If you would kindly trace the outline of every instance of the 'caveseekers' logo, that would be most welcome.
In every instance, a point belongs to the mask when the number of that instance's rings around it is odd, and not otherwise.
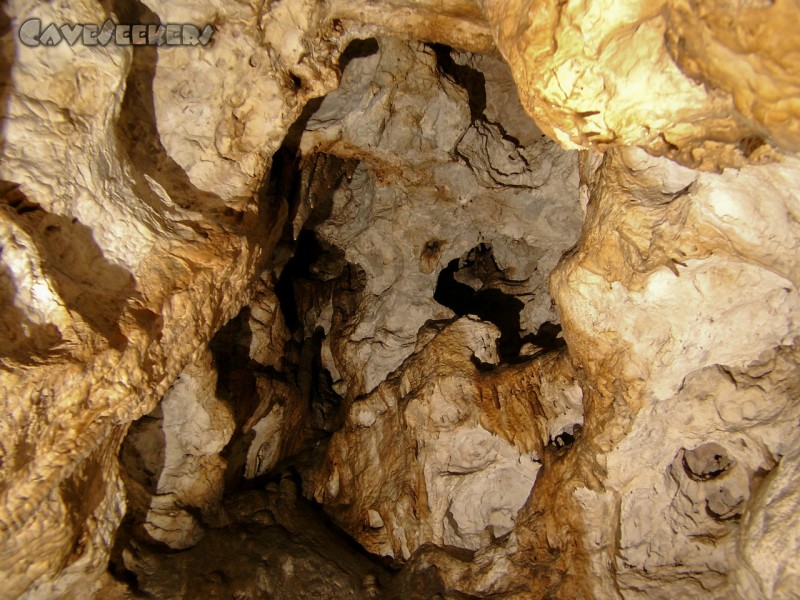
[[[117,24],[109,19],[103,25],[91,24],[66,24],[58,26],[51,24],[43,29],[40,19],[28,19],[20,26],[18,34],[21,42],[29,47],[46,46],[57,46],[62,40],[73,47],[78,41],[87,46],[104,46],[110,43],[122,46],[133,45],[204,46],[209,43],[214,32],[213,26],[207,24],[202,30],[191,24],[133,25]]]

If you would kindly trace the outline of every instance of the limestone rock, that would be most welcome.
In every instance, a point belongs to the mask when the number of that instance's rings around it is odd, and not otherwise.
[[[580,422],[580,391],[564,354],[546,354],[527,363],[483,375],[470,360],[497,332],[492,325],[464,317],[439,332],[374,391],[350,404],[344,428],[332,436],[325,459],[308,491],[370,552],[407,560],[416,549],[427,543],[477,550],[512,531],[517,512],[530,495],[551,432],[561,426],[561,420],[569,413]]]
[[[742,529],[738,545],[740,562],[735,573],[735,591],[742,597],[760,596],[774,598],[790,598],[796,594],[798,575],[796,552],[800,544],[798,537],[798,523],[797,448],[796,444],[789,448],[774,471],[768,475],[749,507],[742,524]]]
[[[671,597],[706,593],[723,594],[736,563],[737,514],[746,512],[746,503],[763,472],[772,469],[792,438],[787,429],[797,411],[795,339],[797,335],[796,267],[771,248],[774,238],[791,247],[795,246],[797,221],[776,219],[765,215],[795,213],[797,198],[783,187],[769,184],[797,171],[795,158],[782,163],[715,174],[685,174],[676,193],[655,182],[674,178],[674,165],[634,151],[611,151],[585,180],[590,189],[589,211],[580,246],[558,266],[551,280],[571,357],[583,374],[585,416],[583,434],[567,461],[539,478],[530,503],[520,514],[515,532],[524,548],[543,543],[539,524],[545,490],[575,486],[568,501],[578,515],[618,511],[619,525],[590,525],[593,535],[578,534],[589,521],[562,516],[582,541],[568,568],[575,569],[560,593],[602,595],[612,588],[611,577],[626,596]],[[720,445],[729,470],[706,482],[694,482],[680,463],[681,452],[694,452],[708,442]],[[533,553],[532,564],[549,562],[543,554]],[[713,549],[700,540],[714,540]],[[648,315],[658,310],[657,323]],[[547,518],[554,527],[560,517]]]
[[[169,598],[210,594],[290,597],[723,598],[796,597],[798,541],[800,197],[797,0],[604,2],[596,0],[446,0],[225,2],[16,2],[0,8],[0,565],[3,598],[129,597],[134,593],[107,574],[136,576],[140,592]],[[214,24],[213,44],[190,48],[69,45],[28,48],[15,33],[32,16],[45,23],[186,22]],[[367,550],[406,566],[394,579],[321,525],[294,487],[299,476],[305,493]],[[156,540],[182,552],[164,552],[142,540]]]
[[[441,43],[473,52],[489,52],[494,50],[494,42],[488,25],[476,0],[448,0],[444,2],[436,0],[406,0],[374,1],[334,0],[329,4],[332,17],[356,31],[364,38],[388,33],[407,39]]]
[[[800,73],[789,57],[798,51],[798,38],[784,28],[791,27],[798,8],[797,2],[720,2],[696,0],[663,0],[635,3],[610,9],[607,3],[591,0],[562,1],[504,0],[482,0],[482,6],[496,36],[498,47],[512,68],[526,109],[546,133],[568,148],[604,149],[616,146],[638,146],[653,154],[668,156],[686,165],[708,169],[743,165],[776,157],[779,151],[797,152],[800,148],[796,99]]]
[[[197,22],[216,26],[212,44],[207,47],[186,48],[178,52],[159,52],[157,64],[148,66],[152,73],[152,101],[160,139],[168,156],[174,160],[194,186],[238,207],[247,201],[260,183],[272,152],[280,145],[286,129],[275,126],[277,118],[290,124],[308,99],[322,95],[337,85],[337,75],[334,63],[340,49],[333,31],[323,20],[327,16],[317,3],[305,0],[287,3],[244,2],[235,4],[195,2],[177,4],[156,0],[147,0],[146,5],[165,23]]]
[[[797,159],[717,174],[692,172],[634,150],[608,151],[601,161],[585,155],[581,182],[588,197],[587,218],[579,246],[562,260],[551,277],[551,285],[583,394],[584,419],[580,434],[566,450],[544,448],[542,469],[509,537],[480,550],[470,561],[430,547],[412,558],[404,576],[411,580],[433,570],[445,588],[477,595],[507,594],[513,597],[675,597],[788,594],[794,571],[788,566],[785,577],[777,572],[797,548],[790,533],[774,564],[759,566],[778,533],[768,524],[791,505],[791,462],[778,471],[795,444],[798,413],[797,299],[795,254],[776,250],[797,246],[797,197],[792,190],[775,182],[797,178]]]
[[[2,426],[1,571],[5,574],[4,592],[16,597],[26,591],[43,598],[78,585],[82,596],[90,593],[105,565],[112,536],[125,508],[114,457],[129,423],[150,412],[187,364],[201,355],[214,331],[236,314],[246,299],[259,260],[281,228],[281,208],[260,205],[254,197],[267,168],[266,160],[252,161],[241,175],[222,182],[213,168],[190,180],[180,167],[202,157],[187,150],[192,136],[172,118],[159,114],[161,103],[152,96],[153,65],[179,60],[180,50],[167,59],[170,48],[91,47],[78,44],[35,49],[22,45],[10,27],[3,35],[4,103],[2,159],[2,272],[3,316]],[[88,1],[39,5],[14,3],[5,9],[15,26],[31,16],[49,22],[102,23],[110,16],[99,3]],[[302,107],[296,106],[271,115],[258,125],[276,133],[258,151],[270,155]],[[70,485],[78,498],[95,491],[70,526]],[[246,198],[226,211],[224,200],[234,195]],[[217,53],[234,52],[221,35]],[[217,101],[214,94],[204,97],[209,107]],[[168,86],[156,77],[155,90]],[[200,16],[189,9],[188,21]],[[192,90],[203,95],[202,83]]]
[[[372,389],[413,352],[418,332],[427,320],[448,318],[454,314],[435,300],[435,290],[447,265],[484,243],[507,282],[505,287],[490,283],[486,286],[519,298],[518,323],[508,325],[515,335],[534,334],[544,322],[556,320],[544,279],[560,255],[576,240],[581,214],[577,198],[576,157],[548,140],[529,122],[517,100],[507,68],[497,60],[381,38],[347,63],[340,88],[327,96],[309,119],[300,146],[306,156],[319,152],[356,161],[350,171],[312,200],[329,218],[313,228],[322,240],[343,250],[346,260],[364,273],[365,285],[348,315],[335,309],[331,326],[324,325],[332,361],[324,365],[342,378],[342,389],[350,398]],[[466,306],[462,315],[480,309]],[[514,308],[509,305],[507,318],[512,319]]]
[[[203,528],[191,511],[197,511],[205,517],[213,516],[222,497],[225,465],[219,454],[233,434],[234,423],[228,406],[215,397],[217,377],[212,367],[210,354],[206,354],[197,362],[187,366],[169,390],[155,411],[133,424],[122,447],[120,457],[126,472],[125,480],[130,502],[129,512],[140,519],[147,538],[161,542],[174,549],[183,549],[194,545],[203,537]]]

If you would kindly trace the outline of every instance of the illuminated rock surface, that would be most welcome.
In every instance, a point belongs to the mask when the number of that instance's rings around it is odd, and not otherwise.
[[[800,261],[800,108],[796,2],[665,0],[613,4],[591,0],[449,0],[105,3],[77,0],[48,3],[13,2],[2,8],[0,213],[0,596],[10,598],[247,597],[357,597],[657,598],[793,598],[798,587],[800,419]],[[213,42],[204,47],[24,46],[16,34],[23,20],[102,24],[112,13],[118,22],[214,24]]]

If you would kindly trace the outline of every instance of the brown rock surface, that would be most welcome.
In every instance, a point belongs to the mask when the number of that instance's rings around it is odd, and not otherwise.
[[[49,3],[12,2],[0,9],[0,590],[2,598],[173,597],[276,597],[793,598],[797,591],[800,335],[800,120],[797,0],[749,1],[450,0],[215,2],[57,0]],[[101,23],[111,16],[118,22],[214,24],[212,44],[182,48],[69,45],[27,47],[17,35],[21,22]],[[345,533],[380,560],[348,545]]]
[[[566,147],[604,149],[616,146],[638,146],[655,155],[668,156],[686,165],[707,169],[746,164],[776,157],[775,149],[792,152],[800,150],[797,92],[800,85],[800,72],[793,58],[798,50],[799,38],[792,33],[800,5],[796,1],[756,2],[685,0],[661,0],[630,2],[614,5],[598,0],[482,0],[482,5],[503,56],[508,60],[521,91],[522,103],[544,131]]]

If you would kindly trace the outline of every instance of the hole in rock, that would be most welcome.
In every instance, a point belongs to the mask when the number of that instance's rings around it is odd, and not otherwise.
[[[350,42],[342,54],[339,59],[339,67],[341,72],[344,72],[350,62],[355,59],[360,58],[364,58],[376,54],[379,50],[378,41],[374,38],[368,38],[364,39],[355,39]]]
[[[570,433],[564,432],[556,436],[553,442],[556,448],[561,449],[569,447],[574,444],[575,438]]]
[[[259,192],[259,200],[278,216],[247,306],[214,334],[204,355],[181,372],[155,410],[132,425],[120,456],[129,490],[129,513],[114,550],[113,573],[143,595],[169,598],[176,585],[170,574],[180,571],[183,594],[201,597],[265,597],[341,597],[330,590],[347,590],[345,597],[451,597],[435,571],[405,580],[391,571],[428,544],[424,493],[450,494],[436,501],[450,506],[448,537],[433,544],[467,562],[479,548],[497,541],[493,531],[509,531],[535,480],[540,463],[495,431],[462,449],[464,466],[448,476],[448,490],[426,489],[417,474],[427,440],[411,439],[420,432],[392,430],[403,422],[403,413],[389,414],[413,399],[393,396],[407,366],[429,341],[434,369],[426,376],[443,390],[443,411],[450,411],[463,383],[449,368],[446,306],[459,316],[474,315],[500,329],[497,350],[502,363],[521,363],[564,344],[544,279],[561,250],[572,246],[579,230],[576,208],[537,192],[474,177],[500,157],[527,173],[543,154],[562,150],[537,147],[539,135],[517,135],[529,126],[521,108],[510,122],[501,118],[511,77],[478,69],[491,58],[472,57],[443,45],[426,46],[393,39],[352,40],[338,61],[345,88],[309,102],[287,132]],[[471,166],[456,159],[454,128],[474,128],[489,115],[498,134],[477,139]],[[574,228],[552,248],[502,230],[534,226],[542,210],[549,211],[546,240],[553,240],[552,225],[565,222]],[[150,95],[153,63],[147,62],[129,82]],[[123,131],[134,141],[134,92],[123,106]],[[487,235],[483,222],[494,210],[502,202],[509,214]],[[549,441],[559,452],[575,444],[577,427]],[[449,263],[455,244],[490,238]],[[466,217],[448,221],[456,198],[472,198],[461,203]],[[490,506],[469,506],[494,485]],[[450,425],[454,440],[466,432],[457,418]],[[305,84],[296,73],[282,74],[296,89]],[[230,224],[240,213],[230,209],[218,211]],[[361,473],[380,473],[379,479],[364,484]],[[361,485],[379,500],[363,502]],[[485,365],[498,379],[507,370]],[[145,155],[133,158],[146,171]],[[452,122],[446,111],[458,101]]]
[[[290,72],[290,74],[289,74],[292,85],[293,88],[298,91],[302,88],[303,84],[303,82],[301,78],[295,74]]]
[[[549,444],[554,448],[557,454],[561,454],[572,448],[581,436],[583,431],[583,425],[576,423],[553,437],[549,440]]]
[[[520,350],[526,342],[546,350],[560,347],[565,343],[559,336],[561,329],[559,324],[548,322],[543,323],[537,332],[523,337],[521,333],[520,314],[525,304],[520,298],[499,288],[513,289],[519,283],[507,278],[504,271],[496,264],[490,244],[481,243],[460,258],[454,259],[440,272],[433,298],[439,303],[449,308],[459,316],[474,315],[497,326],[501,334],[496,345],[501,362],[514,362],[520,360]]]
[[[292,332],[297,331],[301,324],[301,317],[295,293],[296,282],[300,279],[308,279],[311,274],[310,269],[315,262],[321,255],[323,251],[313,232],[309,230],[303,230],[298,237],[295,252],[284,267],[276,285],[275,290],[280,303],[281,310],[287,325]]]

